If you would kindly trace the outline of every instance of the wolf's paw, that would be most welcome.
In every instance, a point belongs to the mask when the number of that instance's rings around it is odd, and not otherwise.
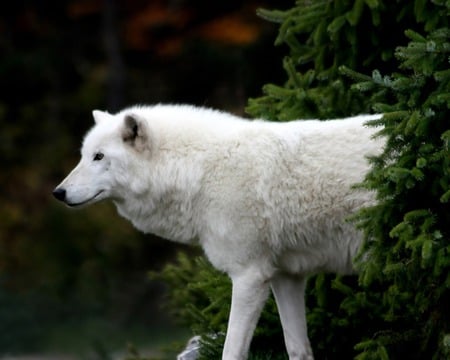
[[[310,346],[306,347],[306,348],[293,351],[289,351],[289,360],[314,360],[314,358],[311,347]]]

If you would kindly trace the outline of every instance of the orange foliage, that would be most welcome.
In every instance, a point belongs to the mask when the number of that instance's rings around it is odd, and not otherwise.
[[[75,0],[68,4],[67,8],[67,12],[70,17],[75,18],[100,12],[103,6],[101,0]]]
[[[155,44],[159,40],[151,32],[159,27],[169,27],[181,31],[189,21],[191,17],[190,11],[186,9],[182,9],[175,11],[169,8],[167,4],[159,3],[151,3],[145,8],[127,18],[125,26],[125,40],[128,47],[136,49],[143,50],[156,46],[162,50],[167,47],[166,52],[177,52],[180,45],[180,41],[173,39],[162,39],[162,44]]]
[[[228,44],[235,45],[247,45],[252,43],[257,40],[261,32],[259,27],[251,23],[240,13],[234,13],[214,20],[202,26],[198,32],[201,37],[213,41],[217,41]]]
[[[165,1],[157,1],[149,4],[144,8],[139,9],[125,19],[124,30],[124,39],[127,47],[138,50],[146,50],[150,49],[160,56],[169,56],[176,55],[180,52],[185,41],[191,39],[199,39],[217,42],[228,45],[243,46],[250,44],[257,40],[262,31],[260,23],[256,22],[255,6],[245,6],[237,12],[220,15],[205,22],[200,22],[194,9],[183,7],[172,7]]]

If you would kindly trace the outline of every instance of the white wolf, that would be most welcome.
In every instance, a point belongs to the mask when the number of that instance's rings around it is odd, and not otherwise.
[[[148,107],[131,107],[114,115],[94,110],[95,125],[84,139],[79,164],[53,192],[55,197],[73,208],[111,198],[121,215],[130,220],[139,230],[182,243],[199,244],[213,265],[228,274],[232,281],[232,301],[227,334],[222,358],[228,360],[245,359],[257,321],[270,288],[274,293],[282,324],[289,359],[311,360],[313,356],[307,335],[304,294],[306,276],[323,271],[346,273],[352,272],[352,260],[362,241],[361,234],[345,219],[359,208],[374,203],[374,194],[351,186],[362,180],[369,167],[366,156],[380,153],[384,141],[372,137],[375,130],[364,123],[381,115],[368,115],[322,122],[313,120],[284,123],[250,121],[218,111],[184,105],[157,105]]]

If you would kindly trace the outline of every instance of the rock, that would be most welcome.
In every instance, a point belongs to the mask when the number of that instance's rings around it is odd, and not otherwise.
[[[193,336],[188,342],[185,349],[179,354],[177,356],[177,360],[194,360],[198,359],[200,346],[200,336]]]

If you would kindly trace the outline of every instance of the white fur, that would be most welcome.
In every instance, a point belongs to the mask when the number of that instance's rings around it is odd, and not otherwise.
[[[361,234],[345,219],[359,208],[373,203],[373,194],[351,186],[362,180],[369,167],[366,156],[379,153],[384,141],[372,139],[375,129],[363,125],[369,120],[376,119],[381,115],[368,115],[339,120],[321,121],[314,120],[279,123],[246,120],[218,111],[181,105],[158,105],[150,107],[132,107],[115,115],[94,111],[96,124],[84,139],[81,162],[54,192],[65,190],[64,201],[71,206],[83,205],[107,198],[113,199],[120,214],[131,221],[140,230],[183,243],[200,244],[213,265],[229,274],[233,283],[232,305],[223,359],[245,359],[256,323],[270,288],[275,292],[290,360],[314,359],[307,335],[303,294],[307,275],[323,271],[346,273],[352,272],[352,259],[361,244]],[[101,160],[93,160],[96,153],[105,154]],[[124,121],[127,116],[133,121]]]

